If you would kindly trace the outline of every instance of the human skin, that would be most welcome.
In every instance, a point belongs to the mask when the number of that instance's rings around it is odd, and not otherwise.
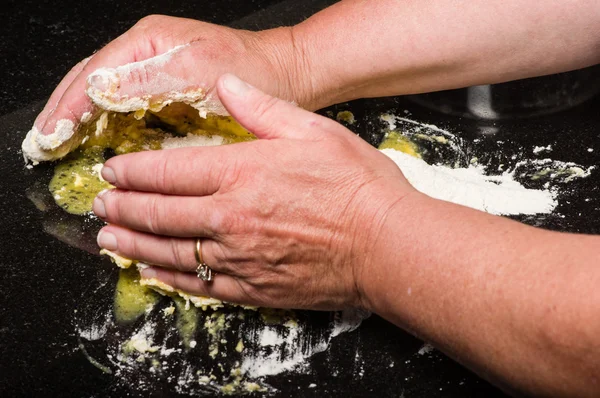
[[[552,232],[426,197],[414,190],[391,161],[336,123],[250,89],[227,90],[228,75],[216,81],[223,72],[232,71],[271,94],[313,109],[356,98],[403,94],[497,82],[584,67],[599,62],[599,10],[592,1],[544,3],[543,11],[532,1],[488,1],[461,7],[457,1],[418,2],[382,1],[343,1],[294,27],[256,33],[222,30],[227,45],[208,51],[201,41],[190,47],[190,66],[167,64],[165,70],[212,91],[238,121],[261,139],[253,142],[215,148],[194,148],[132,154],[109,159],[102,175],[119,189],[99,195],[93,211],[110,224],[99,234],[99,244],[122,255],[161,265],[144,271],[143,277],[155,277],[184,290],[234,302],[288,308],[335,309],[362,305],[438,347],[447,354],[508,391],[539,396],[597,396],[599,392],[599,298],[598,237]],[[82,95],[87,75],[100,66],[114,66],[158,54],[214,27],[190,22],[185,33],[168,34],[173,19],[154,16],[95,55],[89,62],[65,78],[36,122],[48,133],[58,118],[77,117],[90,102]],[[204,283],[195,276],[194,237],[203,237],[203,258],[217,273],[214,282]],[[156,77],[138,69],[124,80],[149,85]],[[246,64],[235,63],[241,51],[248,56]],[[137,85],[122,86],[123,93],[135,92]],[[198,63],[210,64],[199,77]],[[106,63],[111,52],[119,54],[110,65]],[[157,27],[149,38],[150,25]],[[49,119],[48,109],[56,109]]]
[[[237,303],[285,308],[337,309],[360,306],[374,312],[431,343],[455,359],[510,392],[546,396],[595,396],[598,392],[600,305],[598,256],[599,237],[547,231],[425,196],[412,188],[395,164],[348,130],[330,120],[268,96],[253,88],[238,90],[228,74],[217,84],[219,96],[231,114],[245,127],[256,134],[259,141],[214,148],[190,148],[129,154],[108,159],[101,174],[118,188],[102,193],[94,203],[94,213],[110,224],[99,233],[98,244],[121,255],[158,265],[142,271],[142,277],[159,279],[181,290]],[[194,237],[203,237],[202,252],[204,260],[218,273],[213,282],[205,283],[195,276]]]

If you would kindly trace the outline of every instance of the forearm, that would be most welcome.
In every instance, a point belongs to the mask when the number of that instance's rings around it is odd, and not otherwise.
[[[600,293],[597,288],[600,282],[599,237],[551,232],[526,226],[510,220],[432,199],[410,201],[410,216],[392,211],[378,241],[382,243],[367,277],[372,307],[377,313],[432,343],[452,357],[492,381],[521,392],[533,392],[537,395],[590,396],[599,394],[600,345],[599,332]]]
[[[345,0],[318,13],[292,29],[297,64],[292,69],[307,72],[295,78],[313,93],[306,107],[314,109],[358,98],[410,94],[506,81],[576,69],[600,62],[600,9],[596,0],[572,1],[551,0],[542,4],[525,0],[471,2],[452,0],[421,1],[397,0],[365,1],[361,0]]]

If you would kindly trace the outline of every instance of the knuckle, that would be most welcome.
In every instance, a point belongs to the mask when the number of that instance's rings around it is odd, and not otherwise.
[[[150,183],[152,189],[157,192],[169,192],[172,187],[173,183],[172,179],[170,177],[170,167],[169,160],[165,153],[162,151],[161,156],[157,156],[155,162],[154,169],[152,173],[148,173],[153,177]]]
[[[249,302],[253,304],[262,305],[266,303],[272,304],[272,300],[269,300],[268,296],[263,293],[260,288],[256,286],[253,282],[247,280],[245,281],[238,281],[240,292],[245,297],[245,301]]]
[[[325,119],[314,114],[310,114],[312,115],[307,116],[306,121],[307,127],[311,129],[315,129],[322,130],[326,128],[331,126],[326,123],[326,121],[330,119]]]
[[[260,98],[255,101],[254,106],[253,112],[257,120],[262,120],[263,122],[268,124],[271,120],[277,105],[279,100],[277,98],[266,95],[262,95]]]
[[[173,280],[173,287],[179,289],[180,289],[186,286],[185,281],[186,276],[184,273],[176,272],[172,274]]]
[[[217,182],[219,187],[231,187],[235,186],[245,179],[241,178],[253,167],[249,163],[245,157],[232,157],[223,159],[223,161],[219,162],[219,166],[211,167],[210,171],[206,176],[211,180]]]
[[[152,195],[146,200],[146,205],[143,209],[142,213],[142,217],[145,221],[146,227],[149,232],[159,235],[161,231],[162,209],[162,203],[157,195]]]
[[[76,111],[73,109],[72,104],[68,103],[64,103],[62,107],[62,112],[58,115],[62,118],[66,117],[72,120],[79,120],[79,116],[78,116]],[[51,116],[56,116],[58,112],[56,112]]]
[[[219,207],[213,206],[214,210],[209,214],[208,227],[209,229],[218,233],[222,233],[227,230],[227,226],[229,215],[229,213],[220,209]]]
[[[230,213],[221,213],[219,214],[213,214],[211,217],[211,221],[214,231],[219,231],[220,235],[227,236],[232,235],[235,228],[235,224],[236,224],[235,220],[236,216]]]
[[[146,64],[141,63],[134,67],[128,69],[126,77],[127,83],[132,86],[136,86],[145,87],[147,83],[151,80],[151,76],[150,72],[146,66]]]
[[[144,249],[141,242],[135,234],[131,234],[133,235],[128,239],[124,240],[124,249],[123,247],[124,254],[130,255],[132,258],[139,259],[143,258]]]
[[[324,138],[328,140],[332,137],[338,137],[342,136],[347,133],[352,133],[352,132],[340,124],[330,119],[317,114],[308,114],[305,120],[306,126],[308,130],[314,133],[321,133],[325,132],[327,134],[321,134],[313,135],[314,138]]]
[[[113,189],[106,192],[101,195],[101,199],[106,213],[106,219],[111,222],[115,223],[122,219],[122,208],[120,198],[120,193],[117,189]]]
[[[183,254],[186,249],[183,245],[181,240],[177,239],[169,239],[169,247],[171,255],[171,263],[174,267],[180,271],[185,271],[183,272],[189,271],[188,263],[185,258]]]
[[[167,19],[170,19],[170,17],[163,15],[155,14],[151,14],[141,18],[141,19],[137,21],[133,27],[133,29],[142,31],[146,31],[151,30],[157,26],[157,25],[161,25],[165,23]]]
[[[188,150],[185,150],[174,149],[167,151],[158,151],[152,158],[151,170],[143,170],[147,175],[151,176],[149,184],[155,192],[170,193],[177,191],[177,187],[181,187],[181,177],[193,173],[194,179],[197,179],[198,174],[203,175],[208,174],[203,170],[194,169],[194,166],[197,162],[197,152]]]
[[[248,231],[250,220],[245,214],[243,210],[239,210],[237,211],[223,212],[219,218],[219,223],[217,231],[218,231],[225,237],[233,237],[241,235]],[[239,242],[238,245],[242,245],[242,242]]]

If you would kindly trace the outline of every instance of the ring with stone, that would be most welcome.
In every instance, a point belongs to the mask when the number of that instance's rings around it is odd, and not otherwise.
[[[195,248],[194,252],[197,264],[196,271],[198,278],[204,281],[213,281],[213,270],[203,261],[202,252],[202,243],[200,238],[197,238],[195,244]]]

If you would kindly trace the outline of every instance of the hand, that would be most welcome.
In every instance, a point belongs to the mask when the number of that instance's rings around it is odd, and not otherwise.
[[[76,129],[85,114],[94,112],[94,105],[85,93],[89,85],[100,93],[108,89],[100,75],[92,75],[102,67],[115,78],[111,85],[117,91],[109,94],[115,102],[124,102],[141,94],[156,98],[173,89],[177,81],[179,91],[202,88],[211,99],[216,79],[226,72],[235,73],[270,94],[310,107],[310,94],[303,83],[307,79],[299,74],[309,75],[310,71],[293,65],[299,58],[295,56],[290,27],[258,32],[243,31],[194,20],[163,16],[149,16],[139,21],[136,25],[92,56],[80,62],[68,73],[54,91],[45,107],[34,122],[34,127],[46,135],[53,133],[60,120],[74,123],[72,129]],[[179,46],[183,46],[164,62],[159,62],[157,57]],[[129,67],[121,67],[136,62]]]
[[[354,306],[369,307],[363,282],[375,271],[373,261],[375,243],[389,209],[415,191],[391,160],[338,123],[262,93],[232,75],[224,75],[217,84],[219,98],[233,117],[260,139],[255,141],[215,147],[200,147],[141,152],[114,157],[107,161],[102,172],[103,177],[118,188],[101,194],[96,200],[93,207],[95,214],[110,224],[99,232],[98,245],[124,256],[160,266],[141,271],[144,278],[156,277],[174,287],[193,294],[213,297],[230,302],[282,308],[337,309]],[[217,273],[213,282],[203,282],[195,275],[194,237],[202,237],[203,260]]]

